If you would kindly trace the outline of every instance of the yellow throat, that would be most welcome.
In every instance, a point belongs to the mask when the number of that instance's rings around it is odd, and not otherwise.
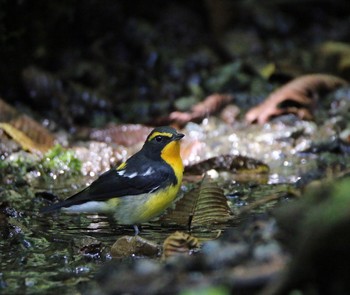
[[[174,141],[169,143],[169,144],[165,146],[161,153],[161,158],[172,167],[178,180],[178,183],[181,183],[184,169],[182,161],[180,154],[180,142],[178,141]]]

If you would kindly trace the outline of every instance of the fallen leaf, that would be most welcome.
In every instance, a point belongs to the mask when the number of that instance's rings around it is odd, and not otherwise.
[[[179,128],[181,128],[189,122],[199,122],[210,115],[215,113],[219,111],[228,104],[233,101],[233,96],[226,94],[221,94],[215,93],[207,97],[201,102],[193,106],[190,112],[183,112],[177,111],[173,112],[167,117],[159,119],[156,123],[158,125],[171,124]]]
[[[11,106],[0,99],[0,127],[15,141],[21,145],[23,149],[27,150],[34,153],[43,153],[47,151],[54,146],[55,141],[55,137],[43,126],[30,117],[19,112]]]
[[[30,138],[24,133],[10,124],[8,123],[0,123],[0,128],[4,130],[11,138],[21,145],[21,147],[25,150],[27,150],[34,153],[42,153],[46,152],[49,148],[48,146],[42,145],[34,141]]]
[[[313,119],[312,109],[318,99],[323,93],[332,91],[340,87],[348,85],[348,82],[338,77],[324,74],[311,74],[299,77],[279,88],[270,94],[263,103],[249,110],[245,117],[248,122],[252,123],[256,122],[260,124],[265,123],[273,117],[287,113],[291,113],[295,114],[302,119]]]
[[[198,249],[200,246],[198,239],[186,233],[177,231],[176,232],[172,234],[166,238],[163,244],[163,250],[162,259],[164,259],[177,255],[190,255],[191,253],[194,249]]]
[[[227,222],[233,218],[232,213],[228,205],[227,200],[222,189],[208,177],[205,177],[202,181],[199,187],[188,192],[179,200],[175,204],[175,209],[170,209],[160,219],[161,222],[169,224],[174,224],[187,227],[190,229],[202,226],[209,227],[215,224],[222,224]]]

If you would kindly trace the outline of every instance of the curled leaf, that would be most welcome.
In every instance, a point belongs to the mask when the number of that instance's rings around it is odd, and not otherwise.
[[[199,243],[198,239],[186,233],[177,231],[176,232],[172,234],[166,238],[163,244],[163,250],[162,259],[164,259],[177,255],[191,254],[191,251],[200,247],[200,243]]]
[[[256,174],[267,173],[269,172],[269,167],[264,163],[258,160],[251,158],[243,156],[225,155],[220,155],[222,156],[215,157],[205,160],[193,165],[186,167],[186,172],[196,174],[201,174],[207,171],[212,169],[220,171],[226,171],[234,173],[252,173]]]
[[[219,111],[225,106],[231,102],[232,102],[233,98],[231,95],[223,94],[216,94],[211,95],[207,97],[201,102],[193,106],[190,112],[181,112],[177,111],[173,112],[167,117],[159,120],[158,124],[167,124],[171,123],[179,127],[182,127],[191,121],[194,122],[198,122],[202,120],[210,115]]]
[[[134,255],[141,256],[154,257],[158,255],[159,251],[159,246],[151,241],[150,241],[139,236],[122,236],[112,245],[111,250],[111,256],[115,258],[128,257]]]
[[[332,91],[340,87],[348,85],[348,82],[338,77],[324,74],[312,74],[299,77],[279,88],[270,94],[263,103],[249,110],[246,115],[246,120],[251,123],[255,122],[262,124],[271,119],[272,117],[281,115],[287,113],[292,113],[303,119],[312,119],[313,115],[312,112],[312,108],[317,100],[323,93]]]
[[[174,209],[170,209],[165,215],[160,218],[163,223],[175,224],[188,227],[190,229],[196,227],[204,226],[209,227],[215,224],[222,224],[227,222],[232,219],[232,213],[227,203],[227,200],[222,189],[214,182],[209,178],[204,178],[199,188],[194,189],[185,194],[181,199],[176,202]]]

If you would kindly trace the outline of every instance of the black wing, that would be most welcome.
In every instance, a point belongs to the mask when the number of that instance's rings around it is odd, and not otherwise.
[[[170,167],[166,165],[153,165],[149,161],[146,161],[148,165],[128,161],[125,169],[120,170],[112,169],[104,173],[89,186],[82,191],[61,202],[42,209],[41,212],[45,213],[53,211],[63,207],[68,207],[74,205],[78,205],[90,201],[104,201],[111,198],[127,196],[128,195],[138,195],[155,191],[168,185],[174,181],[174,175]],[[159,166],[158,169],[151,168]]]

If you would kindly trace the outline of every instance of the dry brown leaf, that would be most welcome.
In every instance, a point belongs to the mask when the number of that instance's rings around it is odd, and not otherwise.
[[[43,146],[35,142],[25,134],[21,131],[11,125],[12,124],[6,123],[0,123],[0,128],[4,130],[11,138],[21,145],[21,147],[25,150],[27,150],[34,153],[42,153],[47,151],[49,149],[45,146]]]
[[[202,226],[207,227],[216,224],[223,224],[232,219],[232,213],[227,203],[227,199],[222,190],[218,185],[209,178],[205,177],[202,181],[200,187],[192,190],[185,194],[181,199],[176,202],[174,209],[171,209],[159,219],[162,223],[173,224],[184,226],[189,229]]]
[[[340,87],[348,85],[348,82],[338,77],[325,74],[311,74],[299,77],[279,88],[270,94],[263,103],[249,110],[245,116],[247,121],[252,123],[255,122],[262,124],[276,116],[287,113],[292,113],[303,119],[312,119],[313,115],[312,112],[312,108],[315,104],[317,100],[323,93],[328,92]]]
[[[23,149],[33,152],[38,153],[42,153],[47,151],[54,146],[55,138],[47,129],[33,119],[19,112],[11,106],[6,103],[0,99],[0,117],[1,127],[10,137],[21,145]]]
[[[193,106],[190,112],[181,112],[177,111],[173,112],[167,117],[159,119],[156,123],[157,125],[161,124],[173,124],[176,128],[181,128],[191,121],[194,122],[198,122],[202,120],[210,115],[215,113],[219,111],[228,104],[233,101],[233,96],[226,94],[216,94],[211,95],[207,97],[201,102]]]
[[[46,151],[53,147],[55,142],[55,137],[44,127],[33,119],[25,115],[20,115],[19,117],[12,120],[9,123],[14,127],[21,131],[34,141],[41,151]]]
[[[175,255],[187,255],[191,254],[191,251],[200,247],[200,243],[199,243],[198,239],[186,233],[177,231],[176,232],[172,234],[166,238],[163,244],[163,250],[162,259],[165,259],[171,257]]]

